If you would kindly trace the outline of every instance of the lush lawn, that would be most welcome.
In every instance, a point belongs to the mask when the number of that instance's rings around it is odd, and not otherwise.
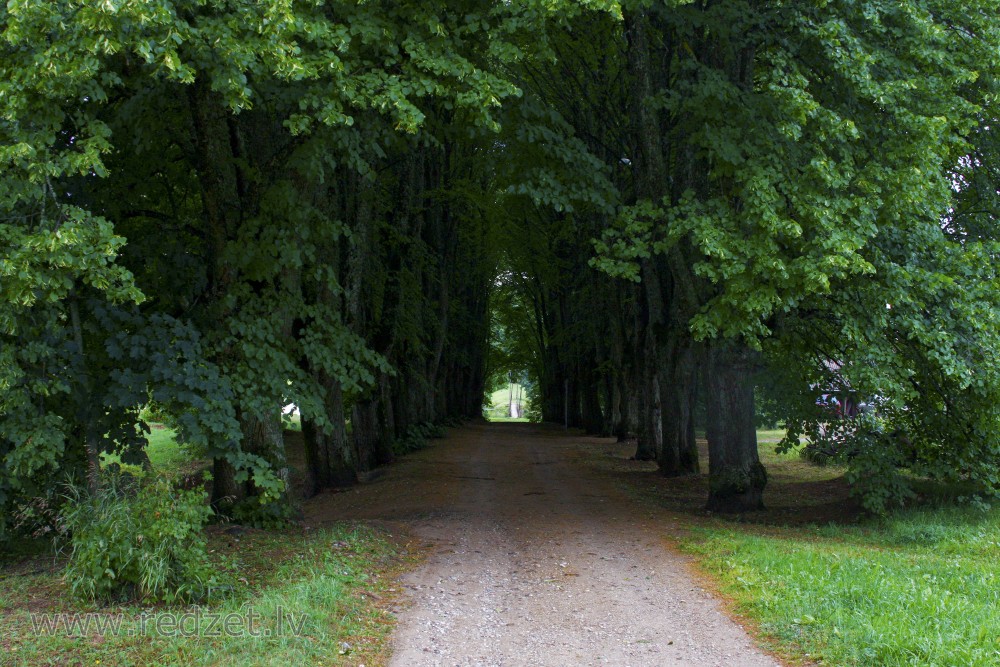
[[[386,535],[369,529],[343,525],[317,534],[249,532],[235,537],[219,530],[210,539],[222,576],[219,599],[200,607],[148,608],[132,604],[104,606],[72,601],[51,558],[0,567],[0,648],[6,664],[28,666],[58,664],[89,665],[147,664],[170,665],[303,665],[378,664],[386,658],[386,641],[393,617],[386,606],[395,594],[390,577],[400,562],[396,548]],[[69,636],[63,624],[48,634],[35,631],[30,614],[37,613],[90,613],[90,631]],[[215,636],[211,613],[232,619],[231,632]],[[97,632],[98,619],[106,621],[124,617],[120,632]],[[180,615],[180,629],[171,631],[166,614]],[[143,632],[137,619],[145,611],[149,616]],[[276,631],[278,607],[283,614],[282,632]],[[256,619],[251,627],[251,607]]]
[[[161,424],[152,423],[150,432],[147,437],[148,443],[146,451],[155,474],[167,476],[172,478],[191,473],[207,465],[207,460],[198,459],[191,450],[178,442],[176,432],[172,429]],[[121,458],[116,454],[103,453],[102,460],[105,465],[116,463],[121,464]]]
[[[490,407],[487,408],[486,414],[489,421],[510,422],[526,422],[530,420],[523,417],[514,419],[508,418],[511,392],[511,386],[507,385],[492,394],[490,400]],[[526,411],[529,407],[529,403],[526,396],[524,388],[518,384],[513,384],[513,391],[515,398],[520,390],[522,409]]]
[[[177,443],[175,430],[154,423],[148,439],[147,453],[155,472],[162,472],[169,475],[181,470],[192,458],[190,451]]]
[[[723,592],[735,601],[736,611],[754,620],[765,639],[784,654],[829,665],[900,666],[1000,666],[1000,511],[940,505],[911,509],[885,519],[860,518],[846,506],[841,520],[820,525],[781,525],[765,516],[737,521],[715,518],[690,523],[682,548],[695,555]],[[841,474],[837,468],[815,466],[799,460],[796,453],[776,454],[772,449],[781,432],[760,432],[761,454],[782,494],[812,494],[818,479]],[[808,495],[799,499],[808,511]]]

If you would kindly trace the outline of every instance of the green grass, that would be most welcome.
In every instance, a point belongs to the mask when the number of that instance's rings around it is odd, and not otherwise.
[[[781,525],[714,519],[692,524],[681,548],[696,556],[702,568],[716,581],[722,593],[733,600],[737,612],[754,620],[766,642],[785,655],[826,665],[987,667],[1000,664],[1000,581],[997,576],[1000,559],[1000,511],[938,503],[934,506],[910,509],[887,518],[819,525]],[[788,495],[806,493],[819,477],[839,475],[837,467],[818,467],[800,460],[795,452],[776,454],[772,448],[782,433],[760,432],[761,458]],[[809,497],[796,498],[796,502],[807,509]],[[843,521],[852,520],[851,512],[845,509]]]
[[[146,607],[137,603],[96,603],[74,600],[61,576],[64,559],[53,556],[45,540],[22,540],[0,563],[0,665],[106,665],[129,664],[186,665],[333,665],[380,664],[385,661],[388,634],[394,621],[381,600],[395,597],[391,582],[402,561],[395,545],[384,533],[364,527],[343,525],[316,533],[251,531],[235,537],[226,533],[223,526],[210,528],[209,548],[217,567],[220,593],[200,606]],[[155,474],[173,477],[188,475],[207,464],[178,442],[174,430],[154,424],[147,450]],[[121,633],[100,635],[95,624],[84,637],[68,636],[65,627],[46,637],[33,632],[31,613],[91,614],[92,623],[123,617]],[[250,604],[259,616],[255,630],[274,631],[278,606],[297,621],[306,618],[301,634],[286,633],[254,637],[245,632]],[[194,622],[194,610],[242,619],[238,635],[215,637],[208,632],[210,621],[204,614],[197,627]],[[186,636],[167,636],[156,631],[158,619],[187,612]],[[138,616],[148,611],[145,632],[140,632]],[[103,455],[105,464],[120,463],[118,455]]]
[[[147,437],[148,443],[146,452],[155,473],[171,477],[177,477],[183,474],[189,474],[207,464],[207,459],[199,459],[191,451],[178,441],[176,430],[156,422],[150,424],[151,430]],[[289,419],[284,422],[284,429],[297,432],[301,431],[301,421],[299,415],[291,415]],[[110,454],[104,453],[101,458],[105,464],[116,463],[121,463],[120,457],[116,454]]]
[[[785,429],[776,429],[772,430],[760,429],[757,432],[757,439],[759,444],[776,444],[782,440],[785,437],[786,433]]]
[[[201,624],[194,624],[194,607],[145,609],[137,604],[108,607],[70,601],[65,585],[55,572],[36,573],[0,570],[0,649],[5,655],[5,663],[18,666],[59,664],[102,665],[135,664],[182,665],[326,665],[371,663],[383,660],[392,618],[379,601],[392,596],[391,576],[400,561],[395,547],[385,534],[366,528],[343,525],[312,535],[252,531],[236,539],[221,532],[212,539],[220,564],[226,598],[200,608]],[[33,612],[91,612],[106,618],[124,614],[123,633],[99,635],[96,630],[81,638],[68,636],[63,626],[50,636],[37,636],[29,614]],[[271,636],[249,637],[244,621],[237,636],[210,637],[208,612],[248,619],[249,604],[260,617],[253,630],[271,631]],[[166,636],[156,631],[157,619],[166,613],[189,613],[189,636]],[[304,623],[297,635],[286,625],[283,633],[277,633],[275,622],[278,606]],[[145,610],[151,615],[144,634],[136,634],[140,626],[135,618]]]
[[[173,429],[154,424],[148,438],[147,454],[155,471],[169,474],[182,468],[191,458],[190,452],[177,442],[176,433]]]
[[[503,388],[493,392],[490,398],[490,407],[487,408],[486,415],[489,421],[504,422],[528,422],[529,420],[523,417],[514,419],[508,417],[509,411],[509,402],[511,394],[511,386],[506,384]],[[525,412],[530,406],[523,388],[521,385],[514,383],[513,390],[515,397],[521,390],[521,402],[522,408]]]
[[[968,490],[925,483],[917,485],[924,504],[882,519],[862,516],[858,502],[850,497],[842,466],[818,466],[800,457],[797,451],[778,453],[775,449],[784,431],[758,431],[759,452],[770,476],[764,499],[767,511],[732,517],[706,514],[702,509],[708,490],[707,453],[702,442],[702,475],[667,479],[632,461],[612,469],[627,489],[641,499],[669,512],[682,530],[680,548],[695,556],[698,568],[707,575],[714,587],[733,602],[733,610],[756,626],[761,641],[794,664],[878,667],[983,667],[1000,665],[1000,508],[986,510],[967,505],[956,506],[950,499],[969,494]]]
[[[796,461],[801,460],[800,454],[798,449],[790,450],[786,452],[780,452],[776,451],[777,446],[785,436],[786,432],[783,428],[774,430],[757,430],[758,449],[762,461],[766,466],[777,463],[789,461]]]
[[[147,437],[148,441],[146,451],[155,474],[162,475],[173,478],[192,473],[207,465],[207,460],[197,458],[190,449],[178,442],[176,431],[161,424],[152,423],[150,432]],[[102,460],[105,465],[113,463],[121,464],[121,460],[118,454],[103,453]],[[137,466],[133,472],[139,472]]]

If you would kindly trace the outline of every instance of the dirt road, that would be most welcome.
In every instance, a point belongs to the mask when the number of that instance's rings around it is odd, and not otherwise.
[[[452,430],[448,438],[392,467],[383,479],[336,497],[334,508],[323,502],[323,516],[310,516],[312,521],[343,517],[376,519],[400,525],[430,550],[426,562],[403,579],[411,603],[400,613],[391,664],[403,667],[438,665],[567,666],[571,665],[775,667],[780,663],[754,648],[745,632],[727,616],[685,569],[684,560],[663,543],[670,526],[618,490],[612,480],[580,463],[581,450],[594,447],[595,439],[567,435],[560,429],[529,424],[481,424]]]

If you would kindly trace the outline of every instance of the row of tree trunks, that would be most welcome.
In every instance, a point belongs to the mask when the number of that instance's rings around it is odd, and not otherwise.
[[[542,413],[545,421],[583,428],[589,433],[615,434],[620,439],[636,438],[635,459],[654,460],[665,477],[698,474],[701,470],[696,435],[696,417],[699,404],[705,405],[711,487],[709,509],[728,512],[758,509],[767,477],[757,457],[753,413],[753,357],[736,343],[694,343],[687,332],[686,321],[680,314],[671,276],[663,280],[652,270],[640,295],[640,312],[633,315],[636,335],[628,339],[617,327],[605,331],[614,339],[601,345],[594,336],[588,353],[586,339],[574,341],[575,349],[559,344],[560,337],[556,335],[565,322],[541,323],[553,331],[545,337],[552,342],[539,352],[542,359]],[[612,317],[627,317],[623,308]],[[563,360],[583,359],[572,366]],[[720,355],[718,349],[738,351]],[[602,352],[611,358],[600,358]]]
[[[661,389],[660,394],[662,437],[657,459],[661,473],[668,476],[696,474],[700,471],[695,434],[695,402],[697,390],[697,366],[694,352],[681,335],[675,330],[668,335],[659,359]]]
[[[737,342],[712,341],[696,348],[688,333],[690,319],[711,294],[712,286],[692,275],[693,252],[682,238],[662,254],[641,261],[645,315],[643,410],[646,426],[638,441],[637,458],[655,456],[661,472],[666,475],[694,474],[700,470],[695,436],[695,408],[700,385],[707,412],[706,435],[709,445],[710,494],[707,505],[710,510],[732,512],[760,509],[767,477],[758,457],[754,424],[752,355]],[[626,13],[627,62],[630,78],[631,133],[635,148],[635,195],[637,200],[674,201],[683,191],[698,191],[704,181],[704,166],[687,151],[676,151],[667,139],[672,120],[647,102],[671,85],[669,69],[653,64],[670,62],[674,43],[669,28],[653,25],[658,19],[642,8]],[[706,58],[721,58],[724,51],[709,37],[696,46],[713,51]],[[749,69],[737,53],[733,71],[746,78]]]
[[[222,329],[229,314],[224,304],[235,279],[234,270],[229,263],[228,248],[240,224],[256,211],[243,209],[248,204],[235,164],[238,157],[235,152],[239,144],[231,140],[232,128],[223,105],[219,104],[218,95],[211,90],[206,82],[199,78],[194,85],[188,87],[188,98],[191,122],[191,143],[201,191],[202,210],[207,232],[206,256],[208,268],[208,295],[210,302],[206,310],[218,329]],[[246,497],[248,489],[246,483],[237,483],[237,470],[226,456],[217,456],[213,462],[213,486],[211,495],[213,507],[223,511]],[[230,354],[227,350],[219,350],[219,360],[224,366]],[[252,425],[241,420],[241,431],[253,433]],[[254,443],[250,448],[259,448],[262,443]]]
[[[190,87],[191,135],[202,191],[211,302],[205,309],[224,331],[231,290],[261,280],[260,288],[282,287],[296,292],[304,301],[338,323],[386,361],[392,370],[376,368],[372,384],[346,392],[329,359],[323,368],[303,357],[297,366],[320,390],[323,400],[302,407],[302,436],[307,472],[302,494],[310,496],[325,488],[355,483],[366,471],[394,460],[394,444],[419,424],[469,418],[480,413],[488,330],[487,303],[492,270],[484,261],[485,232],[468,230],[484,226],[484,221],[456,222],[449,199],[430,197],[430,191],[447,187],[454,157],[452,147],[402,146],[402,160],[387,156],[378,179],[348,168],[323,181],[296,178],[296,174],[270,172],[262,166],[272,147],[260,150],[263,140],[251,136],[267,116],[251,118],[250,112],[231,118],[203,83]],[[242,277],[232,263],[233,245],[260,213],[259,190],[285,177],[300,197],[335,220],[344,220],[349,232],[323,240],[324,276],[284,275],[266,279]],[[213,503],[221,510],[259,493],[251,482],[242,482],[229,454],[250,453],[261,457],[287,488],[288,474],[279,410],[283,397],[274,396],[274,416],[244,407],[239,410],[242,439],[214,461]],[[303,344],[319,316],[297,313],[294,321],[290,313],[281,326],[290,343]],[[265,175],[255,187],[240,172],[248,168]],[[218,352],[224,367],[227,351]]]

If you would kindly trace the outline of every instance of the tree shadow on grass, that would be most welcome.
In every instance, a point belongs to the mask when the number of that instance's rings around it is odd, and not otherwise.
[[[842,468],[834,466],[820,466],[787,454],[775,454],[773,443],[761,443],[761,457],[768,471],[768,482],[764,495],[765,510],[735,515],[715,514],[704,509],[709,490],[707,442],[698,440],[702,474],[679,477],[665,477],[659,473],[655,462],[631,460],[635,447],[634,443],[616,443],[608,439],[599,439],[587,458],[587,465],[614,477],[634,495],[646,501],[695,521],[721,519],[735,522],[765,525],[797,525],[839,523],[855,523],[863,517],[863,511],[857,500],[852,497]]]

